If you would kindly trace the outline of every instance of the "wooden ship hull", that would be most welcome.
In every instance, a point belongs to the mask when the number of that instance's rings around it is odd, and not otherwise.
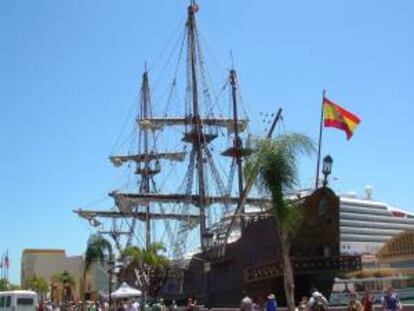
[[[264,298],[270,293],[274,293],[279,304],[285,304],[283,276],[283,267],[280,243],[277,231],[277,225],[273,217],[258,217],[249,220],[241,237],[236,241],[227,245],[223,256],[217,255],[218,248],[194,255],[188,267],[184,273],[184,279],[181,296],[186,297],[190,296],[195,297],[204,304],[219,307],[233,307],[238,306],[242,297],[246,294],[255,299]],[[315,288],[329,298],[335,277],[349,271],[361,269],[361,261],[359,256],[341,256],[339,245],[339,198],[328,188],[320,188],[304,199],[305,216],[302,224],[292,243],[292,256],[295,278],[295,296],[297,300],[304,296],[310,296],[311,290]]]

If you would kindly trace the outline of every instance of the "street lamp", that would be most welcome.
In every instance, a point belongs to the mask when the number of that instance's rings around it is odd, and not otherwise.
[[[109,310],[113,309],[112,308],[113,300],[111,294],[114,289],[116,289],[118,282],[120,278],[120,274],[123,268],[124,268],[124,264],[118,264],[117,265],[111,254],[111,258],[108,262],[109,267],[110,267],[108,271],[108,300]]]
[[[211,295],[210,290],[211,292],[210,284],[211,264],[208,256],[207,258],[203,260],[204,279],[205,283],[204,303],[208,310],[212,309],[211,308]],[[214,246],[213,243],[214,234],[211,232],[206,232],[203,237],[204,239],[204,243],[207,249],[211,249]]]
[[[323,187],[326,187],[328,183],[327,177],[328,179],[328,177],[331,173],[333,161],[332,157],[329,155],[328,155],[324,157],[323,162],[322,172],[324,176],[323,185]]]
[[[206,286],[205,300],[204,304],[208,311],[209,310],[211,309],[211,302],[210,283],[211,264],[209,261],[205,261],[204,264],[204,271]]]
[[[210,232],[205,232],[203,236],[204,244],[208,250],[209,249],[213,246],[213,240],[214,234]]]
[[[112,306],[112,299],[111,294],[113,289],[113,285],[114,285],[116,281],[115,278],[115,271],[116,267],[115,265],[115,261],[112,254],[110,254],[109,257],[108,266],[109,264],[108,277],[108,300],[109,310],[111,310]]]

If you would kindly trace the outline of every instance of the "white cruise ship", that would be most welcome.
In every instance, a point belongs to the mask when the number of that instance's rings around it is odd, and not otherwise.
[[[401,210],[393,207],[386,203],[378,201],[372,199],[372,187],[365,187],[365,199],[357,198],[356,193],[351,193],[344,195],[340,195],[340,244],[342,254],[374,254],[390,239],[395,235],[405,230],[414,228],[414,213]]]
[[[359,255],[364,254],[376,254],[386,242],[394,236],[406,230],[414,228],[414,213],[398,209],[386,203],[374,200],[372,196],[373,191],[372,187],[368,186],[365,189],[365,194],[364,198],[358,198],[357,194],[353,192],[345,194],[337,194],[340,198],[340,242],[341,254]],[[229,237],[229,242],[234,242],[240,238],[240,231],[237,220]],[[212,225],[212,229],[227,223],[228,224],[233,216],[233,211],[229,211],[227,215],[218,223]],[[245,214],[251,214],[253,218],[255,214],[264,211],[257,207],[246,206]],[[300,191],[301,196],[307,195],[313,192],[313,188]],[[200,249],[196,249],[186,254],[185,258],[190,259],[192,255],[200,251]]]

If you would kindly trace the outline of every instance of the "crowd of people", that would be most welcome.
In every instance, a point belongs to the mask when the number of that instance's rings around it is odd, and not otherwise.
[[[80,302],[68,302],[66,305],[62,304],[55,304],[50,301],[46,301],[42,302],[39,302],[37,310],[40,311],[76,311],[80,310],[91,311],[108,311],[110,310],[108,301],[102,302],[93,301],[89,301],[84,303]],[[133,299],[131,300],[124,300],[114,301],[111,310],[124,311],[139,311],[140,309],[139,303],[137,299]]]
[[[366,290],[361,300],[355,291],[349,294],[349,301],[346,308],[346,311],[402,311],[402,304],[397,294],[392,287],[388,287],[381,298],[381,305],[377,310],[374,306],[375,301],[374,297],[369,290]],[[277,311],[277,303],[274,294],[269,294],[265,303],[262,298],[252,299],[248,296],[244,297],[241,301],[240,307],[240,311]],[[329,306],[328,300],[319,292],[317,290],[313,290],[310,297],[303,297],[297,306],[295,311],[327,311]]]
[[[50,301],[40,301],[37,308],[38,311],[78,311],[82,310],[87,311],[141,311],[141,307],[140,305],[139,298],[133,298],[131,299],[121,299],[113,300],[112,303],[111,308],[109,308],[109,304],[107,300],[103,301],[88,301],[83,303],[81,302],[68,302],[66,305],[62,304],[55,304]],[[178,307],[175,300],[167,301],[160,299],[159,301],[150,303],[150,307],[146,306],[146,310],[159,311],[177,311]],[[193,310],[197,309],[196,308],[197,301],[190,301],[189,305],[193,305]]]
[[[375,297],[367,289],[360,300],[356,292],[349,292],[349,301],[345,311],[402,311],[402,304],[397,294],[391,286],[385,290],[381,300],[381,304],[379,308],[374,307]],[[274,294],[269,294],[265,299],[259,298],[253,299],[246,295],[241,301],[240,307],[240,311],[277,311],[278,305]],[[310,297],[303,297],[297,306],[295,311],[327,311],[329,307],[329,303],[322,293],[318,292],[317,290],[313,290]],[[138,299],[114,300],[111,310],[122,311],[141,311],[140,305]],[[39,303],[38,311],[82,310],[82,303],[69,303],[64,309],[62,306],[54,305],[51,302],[48,301]],[[162,311],[178,311],[177,303],[174,300],[166,302],[161,299],[158,303],[152,306],[151,310]],[[84,310],[89,311],[109,311],[109,305],[107,301],[102,303],[94,302],[87,302],[84,306]],[[186,311],[197,311],[197,300],[189,297],[185,307]]]

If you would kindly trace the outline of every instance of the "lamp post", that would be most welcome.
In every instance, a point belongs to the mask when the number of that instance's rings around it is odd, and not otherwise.
[[[203,260],[204,262],[203,271],[204,269],[205,287],[205,301],[204,303],[208,310],[210,310],[211,309],[210,280],[211,262],[210,264],[209,258]],[[207,249],[211,249],[213,240],[213,233],[209,232],[206,232],[204,236],[205,242],[204,244],[206,245]]]
[[[151,275],[150,267],[145,263],[141,263],[139,268],[135,270],[135,274],[136,278],[135,285],[139,287],[140,288],[142,292],[141,297],[141,310],[145,311],[147,296],[147,291],[150,285],[150,279]]]
[[[114,276],[115,264],[112,254],[110,254],[108,263],[110,267],[108,271],[108,300],[109,310],[113,309],[112,308],[112,299],[111,295],[112,291],[112,286],[114,282],[113,277]]]
[[[210,262],[206,261],[204,263],[204,270],[206,281],[206,288],[205,307],[209,310],[211,309],[210,292],[210,276],[211,266]]]
[[[324,157],[323,162],[322,172],[324,176],[323,185],[323,187],[326,187],[328,183],[328,177],[331,173],[333,161],[332,157],[329,155],[328,155]]]
[[[111,267],[108,271],[109,275],[108,276],[108,300],[109,310],[111,310],[112,304],[111,291],[112,293],[112,269]]]
[[[113,300],[111,295],[112,291],[115,287],[116,290],[117,279],[118,280],[121,278],[120,274],[125,265],[121,264],[116,264],[116,263],[112,256],[111,258],[113,258],[108,261],[108,266],[109,264],[110,268],[108,271],[108,301],[109,309],[110,311],[113,303]]]

